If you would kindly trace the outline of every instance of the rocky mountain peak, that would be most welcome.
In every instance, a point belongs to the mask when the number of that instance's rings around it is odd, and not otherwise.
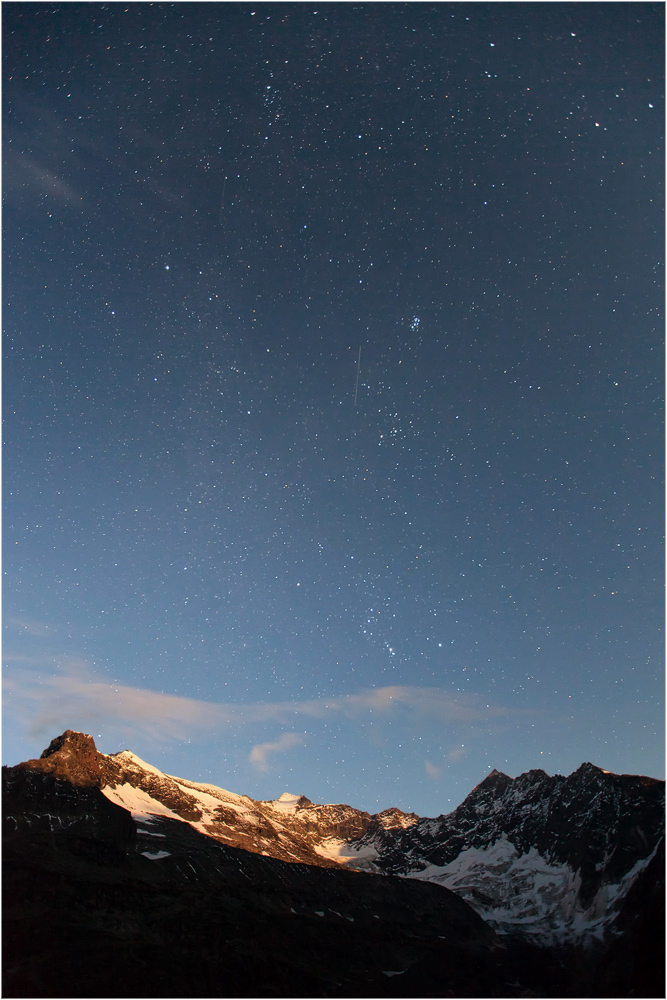
[[[608,776],[612,775],[612,772],[607,771],[589,762],[584,762],[575,770],[570,777],[572,779],[584,779],[588,780],[595,779],[603,779]]]
[[[419,816],[415,813],[406,813],[395,807],[391,807],[377,814],[375,818],[381,827],[388,830],[395,829],[404,829],[417,823]]]
[[[484,785],[503,784],[508,781],[512,780],[506,773],[494,768],[479,784],[477,787]]]
[[[93,737],[88,734],[67,729],[63,734],[52,740],[48,748],[45,749],[41,755],[41,759],[47,758],[55,753],[61,752],[86,753],[97,753],[97,749]]]
[[[525,783],[533,784],[542,782],[551,778],[543,769],[537,768],[527,770],[521,777]]]
[[[33,770],[49,773],[54,777],[68,781],[75,786],[101,788],[105,782],[104,773],[105,756],[98,752],[91,735],[66,729],[64,733],[52,740],[49,746],[42,754],[40,758],[25,763]]]
[[[278,799],[273,800],[269,800],[268,804],[272,805],[277,808],[290,811],[309,807],[313,805],[312,801],[303,795],[297,795],[285,792],[280,795]]]
[[[468,800],[474,797],[481,793],[490,793],[497,794],[502,792],[514,780],[506,774],[494,768],[479,784],[475,786],[468,796]]]

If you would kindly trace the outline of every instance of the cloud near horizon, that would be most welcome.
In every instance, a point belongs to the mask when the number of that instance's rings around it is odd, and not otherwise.
[[[516,716],[519,710],[490,705],[478,698],[449,693],[441,689],[404,685],[391,685],[332,697],[281,702],[257,702],[242,704],[211,702],[110,682],[98,676],[84,660],[71,657],[44,657],[39,665],[37,658],[5,657],[3,676],[5,708],[26,727],[32,737],[53,735],[55,729],[118,726],[156,740],[191,740],[219,730],[237,730],[252,724],[265,723],[295,725],[299,720],[336,718],[360,721],[379,716],[393,718],[402,713],[413,717],[415,721],[431,720],[475,728],[492,720]],[[268,753],[287,748],[282,745],[261,744],[252,762],[259,766],[266,761]]]

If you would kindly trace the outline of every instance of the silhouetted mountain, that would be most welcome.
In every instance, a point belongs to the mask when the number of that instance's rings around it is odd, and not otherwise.
[[[101,755],[89,735],[68,731],[53,741],[40,759],[3,769],[4,843],[4,995],[9,997],[408,996],[662,996],[664,862],[662,853],[663,783],[641,777],[612,775],[588,764],[566,778],[533,771],[514,779],[493,771],[452,814],[426,820],[391,808],[373,816],[345,805],[318,805],[297,794],[262,803],[218,788],[165,775],[129,752]]]

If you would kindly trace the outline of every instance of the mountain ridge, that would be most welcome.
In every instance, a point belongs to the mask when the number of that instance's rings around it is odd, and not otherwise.
[[[227,794],[267,804],[279,802],[283,799],[295,800],[306,805],[319,805],[304,795],[284,792],[277,798],[266,800],[255,800],[237,793],[229,792],[211,783],[195,782],[166,773],[143,760],[127,748],[114,754],[104,754],[98,751],[92,735],[68,729],[54,739],[38,758],[33,758],[14,766],[29,766],[33,769],[55,771],[60,777],[70,772],[62,765],[73,749],[84,759],[102,761],[115,761],[125,757],[146,770],[203,788],[210,787],[223,791]],[[508,782],[515,782],[521,779],[547,778],[560,779],[590,772],[611,775],[618,778],[635,778],[643,782],[664,785],[664,780],[638,774],[621,772],[612,772],[590,762],[583,763],[567,777],[559,774],[552,775],[540,768],[529,769],[513,778],[500,770],[494,768],[471,790],[470,795],[492,780],[502,779]],[[406,816],[416,816],[415,812],[406,813],[397,807],[390,806],[375,815],[396,811]],[[55,754],[59,754],[58,763],[42,763]],[[440,818],[450,814],[442,813],[435,817],[419,817],[423,819]],[[105,771],[100,769],[100,779],[105,777]]]
[[[397,875],[453,889],[500,933],[522,932],[552,942],[589,935],[603,936],[622,908],[623,899],[651,859],[662,834],[664,819],[664,782],[641,775],[619,775],[586,761],[569,775],[549,775],[541,768],[531,769],[513,778],[493,768],[452,812],[425,818],[391,807],[374,815],[346,804],[318,804],[301,795],[285,792],[274,800],[256,800],[215,786],[167,775],[127,750],[109,755],[99,753],[90,735],[69,730],[53,740],[40,757],[17,766],[47,773],[82,787],[97,787],[106,798],[142,820],[138,827],[139,840],[150,841],[145,818],[159,815],[189,823],[195,830],[223,844],[292,863],[298,862],[323,867],[345,867],[382,875]]]
[[[53,740],[40,757],[2,770],[6,886],[5,977],[15,996],[73,996],[73,978],[81,996],[220,996],[219,972],[222,961],[234,996],[663,996],[664,840],[664,782],[639,775],[615,775],[587,762],[567,777],[533,769],[514,778],[494,769],[450,813],[428,818],[391,807],[374,815],[344,804],[319,804],[292,792],[264,802],[214,786],[164,774],[128,750],[101,755],[90,735],[68,730]],[[184,973],[196,954],[196,994]]]

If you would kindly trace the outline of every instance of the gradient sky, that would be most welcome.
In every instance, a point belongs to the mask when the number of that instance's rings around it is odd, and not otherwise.
[[[263,799],[290,792],[376,811],[393,805],[428,816],[450,811],[490,770],[569,773],[586,760],[613,771],[663,775],[663,82],[663,5],[650,3],[281,3],[69,4],[4,2],[4,757],[6,764],[36,756],[66,727],[90,732],[104,753],[128,748],[164,771]]]

